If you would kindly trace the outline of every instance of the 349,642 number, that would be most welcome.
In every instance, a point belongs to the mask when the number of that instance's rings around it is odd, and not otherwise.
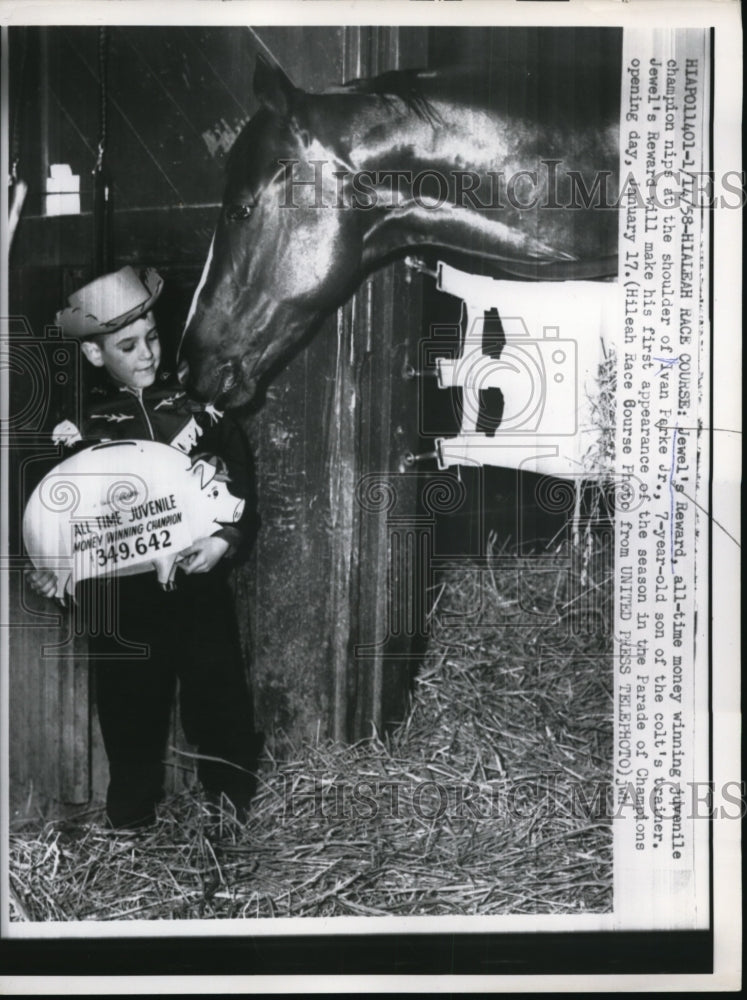
[[[96,550],[97,564],[102,567],[111,563],[115,564],[119,562],[128,560],[165,548],[171,547],[170,531],[163,529],[152,533],[147,537],[139,536],[135,539],[123,540],[106,548],[100,548]]]

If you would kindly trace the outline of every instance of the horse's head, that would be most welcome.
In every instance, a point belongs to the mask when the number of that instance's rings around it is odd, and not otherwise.
[[[234,143],[228,160],[227,181],[220,217],[198,289],[195,294],[179,354],[188,367],[187,387],[197,396],[236,406],[251,399],[260,376],[290,351],[317,318],[341,302],[360,278],[360,237],[354,211],[337,206],[335,170],[341,169],[343,152],[338,141],[319,138],[312,96],[295,88],[283,72],[258,59],[253,88],[261,106]]]
[[[236,407],[252,398],[259,378],[290,353],[319,319],[345,301],[369,269],[408,246],[434,245],[494,259],[506,273],[529,277],[579,278],[617,273],[617,258],[605,257],[617,243],[616,215],[591,204],[578,213],[555,203],[548,165],[564,162],[583,178],[586,189],[617,169],[617,120],[612,125],[601,113],[578,120],[574,88],[568,88],[565,111],[556,101],[549,123],[541,116],[534,122],[503,107],[492,109],[494,94],[481,104],[470,85],[460,98],[459,78],[405,70],[357,81],[315,96],[296,89],[283,72],[259,59],[253,85],[261,107],[236,140],[230,155],[223,205],[207,261],[185,327],[180,357],[189,371],[187,387],[195,396]],[[512,190],[517,178],[532,179],[528,199]],[[494,197],[492,180],[507,177],[507,198]],[[479,199],[473,186],[485,183]]]

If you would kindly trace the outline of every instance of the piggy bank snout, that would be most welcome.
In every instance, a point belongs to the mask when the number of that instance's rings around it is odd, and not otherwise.
[[[224,483],[213,483],[206,493],[206,497],[211,504],[215,504],[214,511],[217,507],[217,513],[213,513],[214,520],[225,522],[239,522],[244,510],[245,501],[232,495]]]
[[[233,518],[234,522],[238,522],[241,518],[245,507],[245,502],[242,498],[242,500],[238,500],[235,506],[233,514]]]

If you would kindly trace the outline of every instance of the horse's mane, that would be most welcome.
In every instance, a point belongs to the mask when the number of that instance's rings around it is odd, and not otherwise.
[[[403,102],[408,110],[419,118],[432,124],[440,122],[440,115],[431,101],[424,95],[418,75],[424,70],[414,69],[388,71],[374,77],[353,79],[344,83],[340,89],[344,93],[370,94],[380,97],[385,106],[394,112],[397,100]]]

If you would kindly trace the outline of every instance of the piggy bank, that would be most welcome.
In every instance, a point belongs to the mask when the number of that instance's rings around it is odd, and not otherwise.
[[[23,536],[26,550],[35,568],[54,572],[58,577],[57,597],[74,592],[76,584],[86,578],[143,573],[154,570],[163,589],[173,589],[178,554],[199,538],[214,534],[223,524],[237,522],[243,513],[244,501],[231,494],[215,463],[204,458],[193,462],[180,450],[148,440],[123,440],[98,444],[79,452],[57,465],[37,486],[26,507],[23,520]]]

